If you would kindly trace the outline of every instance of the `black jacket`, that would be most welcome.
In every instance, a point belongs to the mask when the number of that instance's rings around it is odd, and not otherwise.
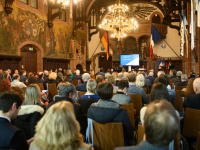
[[[188,95],[186,99],[183,104],[184,108],[187,108],[196,109],[200,110],[200,93],[198,94],[192,95]]]
[[[56,96],[55,97],[55,101],[51,102],[47,107],[47,109],[49,108],[56,103],[64,100],[68,101],[72,103],[74,107],[74,111],[76,118],[79,123],[81,127],[81,132],[84,136],[86,133],[87,121],[86,112],[85,114],[80,104],[76,103],[73,103],[71,99],[68,97],[61,97],[58,95]]]
[[[87,114],[87,112],[89,108],[92,103],[98,102],[98,99],[90,98],[80,98],[78,101],[78,102],[82,107],[85,113]]]
[[[26,141],[25,136],[22,130],[19,129],[12,125],[7,119],[3,118],[0,117],[0,136],[1,134],[0,139],[0,149],[7,149],[24,150],[28,150],[29,148],[28,143]]]
[[[87,87],[86,89],[87,82],[88,81],[84,82],[83,83],[76,86],[76,90],[79,91],[83,92],[87,92]]]
[[[120,108],[108,108],[95,106],[93,103],[88,110],[87,117],[92,119],[99,123],[103,123],[102,124],[106,123],[121,122],[123,126],[124,136],[124,143],[126,146],[133,145],[133,131],[129,117],[125,109]],[[104,101],[108,101],[112,103],[116,103],[114,105],[117,103],[111,100],[102,100],[101,98],[101,102]]]

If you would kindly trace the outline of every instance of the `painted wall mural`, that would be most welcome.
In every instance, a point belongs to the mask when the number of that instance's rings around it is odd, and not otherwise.
[[[23,10],[22,8],[16,7],[14,8],[13,13],[8,16],[6,14],[3,9],[2,4],[2,0],[0,0],[0,54],[17,54],[17,47],[22,43],[26,41],[33,41],[39,44],[43,49],[43,53],[45,58],[46,56],[51,57],[55,57],[66,58],[66,55],[68,51],[69,53],[70,44],[70,40],[72,37],[72,33],[73,29],[71,25],[66,26],[65,24],[54,22],[54,27],[50,29],[49,29],[47,25],[47,21],[42,18],[34,13],[29,11]]]

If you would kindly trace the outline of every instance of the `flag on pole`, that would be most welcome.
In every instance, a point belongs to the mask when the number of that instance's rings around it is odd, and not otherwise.
[[[197,12],[198,10],[197,15],[197,26],[200,27],[200,0],[198,0],[197,5]]]
[[[194,11],[193,0],[191,0],[191,15],[190,26],[191,40],[191,50],[195,49],[194,48]]]
[[[163,66],[165,66],[165,58],[163,58]]]
[[[160,67],[161,59],[159,57],[158,62],[158,70]]]
[[[184,31],[185,31],[184,28],[184,21],[180,16],[180,25],[181,23],[180,32],[180,36],[181,34],[180,39],[180,56],[183,56],[184,54],[184,46],[185,38],[184,34],[185,36]]]
[[[184,26],[187,26],[188,24],[187,17],[186,19],[185,11],[183,9],[183,14]]]
[[[108,36],[106,31],[101,39],[102,45],[103,43],[105,50],[106,48],[107,57],[107,61],[109,57],[108,44]]]
[[[162,38],[162,37],[153,25],[152,23],[151,25],[151,35],[150,48],[150,58],[154,57],[153,56],[153,50],[154,44]]]

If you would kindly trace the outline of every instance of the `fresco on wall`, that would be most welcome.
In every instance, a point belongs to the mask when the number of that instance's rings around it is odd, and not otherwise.
[[[40,45],[43,49],[43,54],[45,58],[45,56],[52,57],[66,57],[66,53],[69,52],[70,42],[71,37],[72,33],[72,29],[69,25],[69,27],[66,27],[66,25],[59,24],[58,26],[54,25],[54,28],[49,29],[46,21],[42,19],[34,13],[19,8],[15,8],[15,11],[17,11],[17,13],[13,13],[8,16],[6,14],[2,8],[2,0],[0,0],[0,53],[3,54],[17,54],[17,47],[22,43],[26,41],[31,41],[35,42]]]

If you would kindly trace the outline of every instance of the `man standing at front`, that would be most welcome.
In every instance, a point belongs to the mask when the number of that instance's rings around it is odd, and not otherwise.
[[[22,130],[21,130],[17,128],[11,124],[11,120],[15,119],[18,115],[18,113],[20,109],[23,102],[23,100],[21,96],[16,92],[12,91],[8,91],[0,95],[0,149],[7,149],[24,150],[28,150],[29,147],[27,142],[25,138],[25,135]]]

